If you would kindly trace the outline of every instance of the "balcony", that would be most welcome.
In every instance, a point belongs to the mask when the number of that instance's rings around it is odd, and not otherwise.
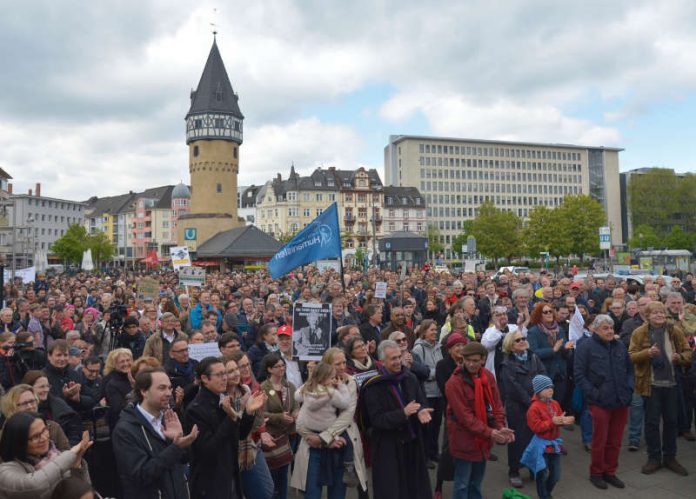
[[[355,223],[356,219],[353,214],[345,214],[344,219],[344,223],[347,224],[351,224],[351,225]]]

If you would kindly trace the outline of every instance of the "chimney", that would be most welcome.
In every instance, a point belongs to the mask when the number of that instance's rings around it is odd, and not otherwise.
[[[31,197],[33,194],[32,189],[29,189],[28,191],[28,195]]]
[[[41,195],[41,185],[40,183],[36,183],[35,188],[35,193],[36,197],[40,197]]]
[[[13,185],[12,183],[8,183],[8,185],[7,189],[9,194],[12,194],[13,192]]]

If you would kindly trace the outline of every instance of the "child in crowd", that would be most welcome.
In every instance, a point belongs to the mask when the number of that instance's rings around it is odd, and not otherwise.
[[[295,399],[302,404],[297,419],[298,425],[316,433],[321,433],[329,429],[336,420],[339,412],[347,408],[350,403],[350,395],[346,386],[337,377],[335,369],[332,365],[321,363],[315,367],[306,383],[296,391]],[[346,441],[346,445],[342,448],[343,452],[344,474],[344,484],[355,487],[359,482],[354,466],[352,445],[347,433],[343,432],[340,436]]]
[[[544,375],[538,375],[533,378],[532,382],[534,393],[531,404],[527,412],[527,424],[535,434],[523,455],[521,463],[528,467],[535,475],[538,495],[540,499],[549,499],[554,488],[560,477],[560,454],[561,450],[560,427],[574,423],[574,417],[565,415],[557,401],[553,400],[554,386],[552,380]]]

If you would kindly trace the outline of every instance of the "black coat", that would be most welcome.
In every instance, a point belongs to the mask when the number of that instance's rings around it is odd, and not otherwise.
[[[142,331],[138,330],[135,335],[130,335],[124,331],[117,336],[115,348],[128,348],[132,353],[134,361],[143,355],[146,339]]]
[[[47,400],[39,404],[39,413],[49,420],[53,420],[60,425],[67,437],[71,446],[79,443],[82,437],[82,423],[80,417],[77,412],[68,405],[61,397],[57,397],[49,393]]]
[[[187,451],[162,438],[134,406],[130,405],[123,410],[112,437],[114,452],[123,488],[123,497],[130,499],[189,499],[188,487],[185,477],[185,466]]]
[[[534,394],[532,383],[532,379],[539,374],[547,374],[543,362],[529,349],[527,361],[521,361],[513,354],[506,354],[502,362],[498,381],[501,392],[501,398],[504,402],[506,406],[514,406],[519,410],[523,410],[525,414],[531,403],[531,399]]]
[[[381,376],[377,376],[370,379],[363,387],[360,394],[364,399],[364,407],[368,415],[371,431],[370,444],[373,467],[372,473],[374,497],[379,498],[408,499],[430,499],[432,495],[422,436],[424,426],[420,424],[415,414],[407,418],[400,403],[393,390],[392,384]],[[403,378],[399,384],[403,406],[414,400],[426,408],[427,403],[418,381],[410,371],[406,370]]]
[[[199,435],[192,445],[190,482],[192,498],[219,499],[242,499],[242,494],[239,471],[238,453],[239,441],[245,439],[250,432],[255,418],[244,413],[241,420],[233,421],[228,417],[220,406],[219,396],[202,386],[197,395],[188,407],[185,419],[186,432],[190,431],[194,424],[198,426]]]
[[[117,423],[121,412],[126,406],[128,402],[127,396],[132,390],[127,374],[114,370],[107,375],[103,381],[104,391],[109,411],[109,427],[113,430]]]
[[[50,393],[55,396],[63,398],[72,408],[79,413],[92,408],[98,402],[90,397],[86,390],[80,387],[80,397],[79,402],[69,399],[63,397],[63,386],[72,382],[80,384],[80,374],[68,365],[61,369],[55,367],[49,363],[47,363],[44,370],[50,385]]]
[[[595,405],[607,409],[630,406],[634,387],[634,376],[633,365],[624,343],[618,340],[606,342],[600,338],[596,333],[590,337],[579,341],[576,348],[574,370],[576,386],[579,386],[588,405]]]

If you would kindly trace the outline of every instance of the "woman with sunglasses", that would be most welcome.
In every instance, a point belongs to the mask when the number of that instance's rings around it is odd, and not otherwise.
[[[562,406],[565,404],[568,384],[567,373],[567,358],[574,345],[574,341],[567,341],[556,319],[556,313],[554,307],[549,302],[538,302],[532,312],[530,318],[531,325],[527,336],[529,347],[542,361],[546,370],[546,375],[554,382],[554,397]]]
[[[525,449],[534,435],[527,424],[526,414],[531,402],[534,391],[532,387],[532,379],[538,374],[545,374],[546,370],[540,359],[529,348],[526,336],[519,330],[508,332],[503,339],[502,348],[504,357],[500,367],[499,382],[502,398],[505,402],[505,409],[508,425],[515,433],[515,440],[507,445],[508,463],[508,473],[510,484],[514,487],[519,488],[523,486],[522,480],[519,474],[520,460]]]
[[[81,465],[83,454],[92,444],[86,431],[81,441],[67,451],[59,452],[51,442],[49,436],[49,429],[42,417],[36,413],[18,412],[8,419],[4,426],[0,444],[0,457],[3,462],[0,466],[0,489],[2,497],[15,498],[35,498],[40,499],[49,498],[53,490],[61,480],[69,475],[71,469]]]

